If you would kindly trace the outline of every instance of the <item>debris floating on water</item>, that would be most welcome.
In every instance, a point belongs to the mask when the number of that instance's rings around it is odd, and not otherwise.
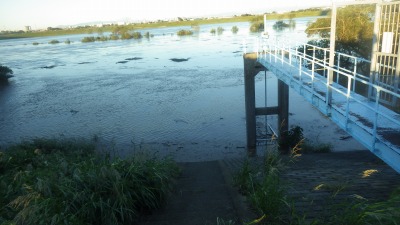
[[[56,65],[52,65],[50,66],[46,66],[40,67],[43,69],[51,69],[56,67]]]
[[[71,109],[70,112],[70,113],[74,115],[79,112],[79,111]]]
[[[184,62],[189,60],[191,58],[171,58],[170,60],[174,62]]]
[[[127,58],[124,60],[130,60],[128,61],[135,60],[140,60],[144,58],[138,57],[134,57],[132,58]]]

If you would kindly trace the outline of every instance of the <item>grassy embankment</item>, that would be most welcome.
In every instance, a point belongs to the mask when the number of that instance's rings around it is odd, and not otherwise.
[[[248,16],[239,16],[228,18],[221,18],[205,19],[190,21],[161,22],[141,24],[135,24],[125,25],[131,30],[150,28],[175,27],[180,26],[191,26],[195,25],[216,24],[226,23],[245,22],[250,22],[264,19],[263,18],[263,15],[250,15]],[[117,26],[115,25],[100,28],[94,27],[90,27],[70,29],[55,30],[39,31],[19,33],[5,34],[0,34],[0,39],[28,38],[33,37],[59,36],[63,35],[84,34],[89,34],[101,32],[110,32]],[[276,13],[270,13],[266,15],[268,20],[296,18],[316,16],[322,16],[327,15],[327,11],[323,10],[317,10],[303,10],[292,12],[280,14]]]
[[[95,152],[94,144],[82,141],[68,140],[64,141],[39,139],[13,146],[6,150],[0,150],[0,225],[25,224],[136,224],[142,215],[160,207],[165,200],[167,195],[172,189],[172,182],[179,172],[177,165],[167,159],[158,159],[144,155],[136,155],[129,159],[112,158]]]

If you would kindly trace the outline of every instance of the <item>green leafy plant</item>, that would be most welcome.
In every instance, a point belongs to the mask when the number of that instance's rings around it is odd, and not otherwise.
[[[277,223],[283,219],[284,212],[288,210],[286,191],[279,176],[285,167],[277,151],[269,151],[265,157],[264,163],[260,171],[253,169],[249,163],[249,161],[245,161],[242,167],[234,178],[234,183],[239,189],[239,191],[247,196],[252,206],[257,211],[259,215],[265,215],[265,221],[272,223]]]
[[[177,33],[178,36],[189,36],[193,35],[193,31],[189,30],[179,30]]]
[[[151,36],[150,32],[146,32],[144,35],[145,38],[149,39],[152,35]]]
[[[96,154],[93,145],[82,142],[70,140],[52,140],[39,139],[11,147],[7,151],[0,153],[0,197],[0,220],[5,224],[135,224],[142,213],[148,212],[160,207],[165,200],[167,195],[172,189],[173,179],[178,173],[178,167],[169,159],[156,159],[151,157],[136,159],[135,157],[130,159],[111,158],[103,155]]]
[[[109,38],[111,40],[119,40],[120,39],[118,35],[114,34],[111,34]]]
[[[220,35],[224,32],[224,28],[222,27],[218,27],[217,30],[218,35]]]
[[[279,147],[282,149],[289,149],[291,152],[295,147],[295,152],[297,149],[301,149],[301,147],[303,144],[304,137],[303,134],[303,130],[301,127],[297,126],[296,126],[287,131],[285,131],[280,135],[282,135],[279,142]]]
[[[96,41],[95,37],[91,36],[92,37],[84,37],[81,41],[82,43],[95,42]]]
[[[250,32],[256,33],[261,32],[264,30],[264,22],[262,21],[253,21],[251,24],[250,28]]]
[[[12,77],[13,77],[13,72],[9,67],[0,65],[0,83],[8,83],[8,79]]]
[[[339,213],[333,213],[334,215],[327,220],[324,224],[353,224],[358,225],[371,224],[392,224],[394,225],[399,224],[400,218],[400,189],[397,189],[391,196],[388,200],[384,201],[376,202],[370,202],[360,196],[356,196],[353,201],[347,202],[342,203],[335,206],[332,210],[334,212],[341,212]]]
[[[96,36],[96,41],[102,41],[102,42],[110,40],[105,36],[98,36],[97,38]]]
[[[239,28],[237,26],[233,26],[231,29],[232,33],[236,34],[237,32],[238,34]]]
[[[56,44],[61,43],[57,40],[52,40],[48,43],[51,44]]]

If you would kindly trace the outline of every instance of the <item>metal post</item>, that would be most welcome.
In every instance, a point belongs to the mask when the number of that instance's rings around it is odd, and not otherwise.
[[[266,15],[264,15],[264,33],[266,36],[267,32],[267,27],[266,23],[267,23]]]
[[[377,133],[377,127],[378,119],[379,113],[378,115],[379,107],[380,90],[378,87],[376,91],[375,108],[374,118],[373,131],[373,138],[372,149],[376,150],[375,149],[375,146],[377,138],[376,139]]]
[[[370,76],[370,83],[374,84],[375,82],[376,77],[375,77],[377,73],[379,68],[376,67],[377,61],[377,56],[379,41],[380,30],[381,14],[382,6],[380,3],[376,4],[375,16],[374,27],[374,31],[372,49],[371,61]],[[372,86],[369,86],[368,95],[368,96],[371,100],[373,98],[374,90]]]
[[[331,25],[330,44],[329,66],[331,69],[327,72],[329,72],[327,86],[328,84],[328,93],[326,97],[326,101],[328,105],[331,105],[332,101],[332,90],[331,86],[333,82],[333,71],[335,54],[336,34],[336,24],[337,12],[337,8],[336,4],[333,4],[332,7]]]
[[[354,76],[352,88],[352,90],[355,94],[355,86],[357,75],[357,58],[354,58]]]

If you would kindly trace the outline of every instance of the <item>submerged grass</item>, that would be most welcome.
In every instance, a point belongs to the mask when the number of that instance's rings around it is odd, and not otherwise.
[[[165,200],[167,195],[172,188],[172,181],[178,172],[177,166],[169,159],[140,158],[140,160],[135,158],[128,159],[112,158],[96,154],[93,145],[84,142],[49,140],[38,139],[33,141],[24,143],[11,147],[6,151],[0,152],[0,224],[131,224],[136,222],[140,216],[160,207]]]

